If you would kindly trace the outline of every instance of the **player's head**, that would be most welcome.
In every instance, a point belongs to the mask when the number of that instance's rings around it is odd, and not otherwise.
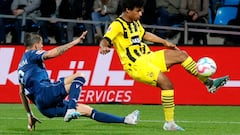
[[[122,6],[121,4],[122,10],[122,12],[126,14],[131,20],[139,20],[142,15],[143,10],[144,2],[143,0],[122,0]]]
[[[43,45],[42,44],[42,38],[39,34],[33,33],[26,33],[25,37],[24,38],[24,44],[27,48],[31,48],[39,50],[41,50]]]

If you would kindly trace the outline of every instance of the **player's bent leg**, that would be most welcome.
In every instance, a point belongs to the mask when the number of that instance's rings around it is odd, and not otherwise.
[[[85,82],[85,78],[83,77],[76,77],[72,82],[70,88],[69,94],[69,98],[68,109],[76,109],[76,105],[79,98],[79,95],[81,91],[82,87],[83,86]]]
[[[167,68],[169,68],[174,65],[177,64],[184,62],[189,56],[185,51],[179,50],[166,50],[164,51],[165,61]]]
[[[196,68],[196,62],[189,56],[185,61],[180,64],[190,73],[195,76],[202,82],[206,85],[207,88],[210,93],[214,93],[222,86],[224,86],[229,79],[229,76],[228,75],[223,77],[212,79],[208,77],[199,75]]]
[[[78,76],[72,81],[69,92],[69,97],[68,108],[66,113],[64,117],[64,121],[69,122],[73,119],[75,119],[79,118],[81,114],[78,112],[76,110],[77,103],[79,96],[82,87],[85,82],[85,78],[81,76]]]
[[[66,77],[64,78],[64,82],[65,88],[67,92],[68,94],[70,90],[70,87],[74,79],[78,77],[82,77],[85,78],[85,75],[82,73],[78,72],[74,74]]]

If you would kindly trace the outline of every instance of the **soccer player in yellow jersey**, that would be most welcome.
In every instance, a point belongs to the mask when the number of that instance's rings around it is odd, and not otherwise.
[[[122,14],[114,21],[110,25],[108,29],[100,43],[100,54],[106,54],[110,51],[110,47],[113,45],[117,52],[124,69],[132,78],[138,81],[154,86],[161,88],[161,98],[164,112],[165,120],[166,121],[163,126],[163,130],[185,130],[174,122],[174,88],[172,83],[169,79],[163,72],[168,72],[170,67],[176,64],[181,64],[184,69],[197,78],[206,85],[207,88],[210,93],[214,93],[219,88],[225,84],[229,80],[229,76],[225,76],[220,78],[213,79],[205,77],[199,75],[196,69],[196,63],[186,52],[179,49],[176,45],[153,34],[149,32],[145,31],[139,20],[142,15],[143,11],[143,0],[122,0]],[[152,52],[146,44],[142,42],[143,40],[150,41],[156,43],[160,43],[167,48],[162,50]]]

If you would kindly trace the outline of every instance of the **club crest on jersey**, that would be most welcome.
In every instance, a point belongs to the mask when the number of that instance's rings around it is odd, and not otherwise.
[[[140,36],[135,36],[131,38],[132,44],[140,44],[141,42],[140,38],[138,37]]]

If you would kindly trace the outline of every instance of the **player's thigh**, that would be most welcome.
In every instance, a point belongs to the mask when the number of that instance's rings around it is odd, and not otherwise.
[[[173,87],[171,82],[167,76],[166,77],[165,72],[169,72],[170,70],[167,66],[165,59],[165,50],[159,50],[161,51],[157,51],[150,54],[148,58],[151,63],[157,68],[161,70],[160,71],[158,74],[157,82],[157,86],[159,86],[163,89],[172,89]]]
[[[67,95],[64,85],[62,81],[58,81],[54,83],[50,83],[47,85],[45,85],[39,88],[35,88],[40,90],[39,91],[39,92],[34,95],[35,99],[35,104],[41,108],[46,108],[50,106],[54,106],[58,104],[58,103],[63,101],[63,100]]]
[[[142,57],[143,58],[139,58],[135,61],[136,62],[132,64],[129,69],[126,70],[129,75],[135,80],[141,82],[151,85],[156,86],[156,84],[159,72],[160,72],[160,69],[153,64],[148,60]]]
[[[178,64],[183,62],[188,56],[188,55],[185,51],[181,50],[172,50],[168,49],[170,50],[164,50],[165,64],[166,62],[167,67],[169,67],[175,64]]]
[[[76,110],[82,115],[84,116],[88,116],[89,117],[91,115],[93,108],[85,104],[80,104],[80,102],[77,106]]]
[[[158,68],[159,68],[161,72],[168,72],[169,70],[167,66],[166,67],[165,54],[165,50],[159,50],[161,51],[152,52],[151,54],[144,56],[146,57],[145,59],[154,65]]]

